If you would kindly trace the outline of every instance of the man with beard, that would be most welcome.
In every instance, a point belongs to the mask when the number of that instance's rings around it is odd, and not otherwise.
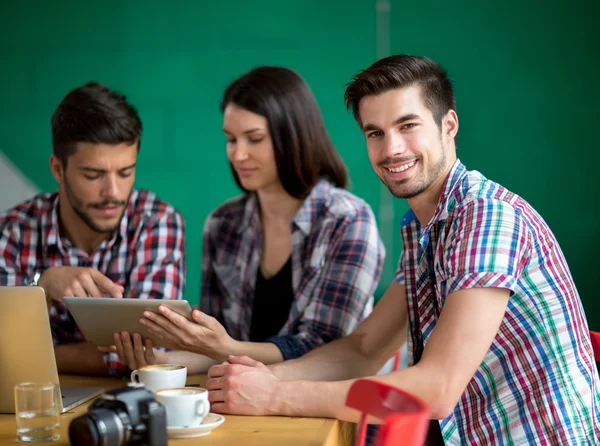
[[[212,411],[243,414],[329,417],[357,421],[359,414],[344,406],[346,395],[355,378],[370,376],[415,394],[429,405],[431,413],[430,444],[559,444],[580,445],[595,444],[600,435],[600,384],[591,346],[588,327],[581,301],[558,242],[540,215],[526,201],[475,171],[470,171],[457,159],[455,141],[459,126],[452,86],[444,69],[429,59],[411,56],[394,56],[380,60],[354,77],[344,96],[365,136],[372,167],[394,196],[407,199],[411,209],[403,219],[401,232],[403,248],[396,278],[369,317],[350,335],[309,352],[305,356],[268,367],[247,357],[234,357],[210,369],[208,383]],[[405,341],[408,333],[409,367],[386,375],[374,376],[381,366]]]
[[[60,373],[75,373],[119,375],[128,371],[118,360],[117,353],[100,353],[95,345],[86,342],[62,300],[64,296],[157,299],[181,299],[183,294],[185,267],[184,224],[181,215],[171,206],[147,191],[133,189],[137,159],[141,141],[142,125],[136,109],[120,94],[96,83],[89,83],[66,94],[52,117],[53,153],[50,158],[50,169],[59,186],[58,191],[51,194],[40,194],[0,214],[0,285],[36,285],[44,288],[47,298],[58,369]]]

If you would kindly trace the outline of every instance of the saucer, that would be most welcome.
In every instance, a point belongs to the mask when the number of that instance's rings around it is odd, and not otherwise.
[[[207,435],[214,429],[223,423],[225,419],[222,415],[211,413],[210,412],[199,426],[167,426],[168,438],[189,438]]]

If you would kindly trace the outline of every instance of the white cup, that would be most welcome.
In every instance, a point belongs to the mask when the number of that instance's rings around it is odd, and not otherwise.
[[[132,372],[130,380],[134,383],[141,383],[150,390],[155,392],[161,389],[183,387],[185,386],[187,377],[187,367],[173,364],[156,364],[144,366]]]
[[[210,409],[210,404],[208,398],[208,392],[206,389],[193,387],[183,387],[179,388],[164,389],[157,391],[155,396],[156,400],[165,406],[167,417],[167,426],[172,427],[192,427],[199,426],[208,414]]]

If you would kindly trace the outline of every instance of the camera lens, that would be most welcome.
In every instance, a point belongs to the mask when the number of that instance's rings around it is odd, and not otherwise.
[[[130,434],[130,426],[128,422],[127,414],[119,410],[98,409],[74,419],[69,426],[69,438],[72,445],[79,446],[118,446],[126,444]]]

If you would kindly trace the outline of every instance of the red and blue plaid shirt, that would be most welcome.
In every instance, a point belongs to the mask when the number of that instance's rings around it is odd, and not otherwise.
[[[32,279],[35,272],[58,266],[90,267],[96,269],[114,282],[125,287],[125,298],[156,299],[182,299],[185,281],[185,258],[184,225],[182,217],[174,208],[147,191],[133,190],[119,226],[110,239],[103,241],[91,255],[80,250],[61,234],[58,219],[59,194],[41,194],[0,214],[0,285],[27,285]],[[64,304],[55,302],[49,312],[54,345],[81,342],[85,339]],[[118,361],[117,353],[105,353],[105,362],[111,375],[123,375],[129,370]]]
[[[409,315],[409,365],[416,362],[434,329],[447,296],[458,290],[483,287],[497,287],[509,289],[511,293],[504,318],[490,348],[451,415],[440,422],[445,443],[449,445],[597,445],[600,437],[600,382],[593,356],[585,314],[566,261],[555,237],[540,215],[523,199],[474,171],[468,171],[458,160],[451,170],[433,217],[423,228],[411,210],[405,217],[401,229],[403,248],[396,280],[406,286]]]
[[[292,221],[292,275],[293,301],[288,319],[277,336],[266,340],[277,345],[285,359],[296,358],[316,347],[351,333],[372,310],[374,293],[380,277],[385,252],[371,208],[364,201],[344,190],[333,187],[328,181],[322,180],[311,191]],[[249,341],[255,285],[262,251],[262,235],[257,196],[253,192],[230,200],[215,210],[206,220],[203,237],[201,307],[203,311],[219,320],[234,339]]]

